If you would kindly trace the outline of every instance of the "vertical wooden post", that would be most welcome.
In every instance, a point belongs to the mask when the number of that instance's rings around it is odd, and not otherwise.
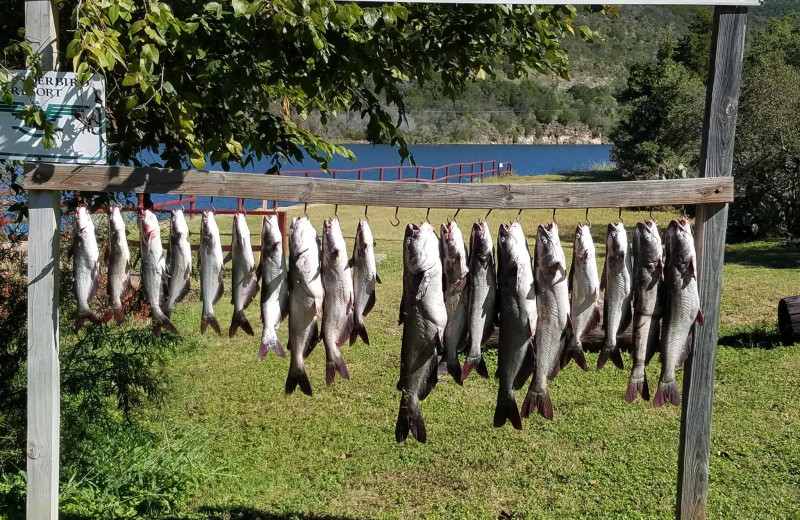
[[[59,301],[60,191],[55,191],[29,192],[28,245],[27,338],[27,486],[26,513],[29,520],[57,520],[59,499],[60,396],[59,339]],[[57,10],[51,0],[25,0],[25,22],[26,38],[33,48],[42,58],[42,67],[44,71],[57,69],[58,43]]]
[[[59,498],[60,388],[59,349],[59,299],[60,191],[31,191],[28,197],[29,208],[28,271],[28,326],[27,409],[27,516],[29,520],[57,519]]]
[[[712,408],[724,252],[728,209],[726,204],[697,206],[695,230],[698,280],[701,306],[705,316],[705,325],[695,327],[693,353],[685,367],[683,383],[683,403],[680,436],[676,517],[682,520],[698,520],[706,518]],[[747,8],[738,7],[715,7],[703,136],[701,151],[701,177],[731,176],[732,171],[733,153],[746,25]]]

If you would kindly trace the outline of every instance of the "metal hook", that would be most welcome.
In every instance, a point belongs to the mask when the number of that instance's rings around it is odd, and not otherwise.
[[[430,223],[429,216],[430,212],[430,208],[427,208],[427,210],[425,220],[428,223]]]
[[[688,219],[687,213],[686,211],[686,207],[684,204],[683,209],[683,218],[684,220]]]
[[[368,212],[368,207],[370,206],[365,206],[364,214],[364,218],[367,222],[369,221]]]
[[[552,222],[557,224],[556,215],[556,208],[553,208],[552,218]]]
[[[309,218],[307,211],[308,204],[307,201],[304,205],[304,214],[307,219]]]
[[[652,206],[649,210],[649,219],[654,222],[655,222],[653,216],[653,211]]]
[[[493,209],[494,208],[490,208],[484,217],[483,220],[485,222],[487,221],[490,214],[492,213]]]
[[[179,194],[179,204],[181,211],[185,211],[185,208],[182,202],[183,197],[182,193],[180,196]]]
[[[213,204],[214,197],[212,196],[210,199],[210,201],[209,205],[212,212],[214,215],[216,212],[216,210]]]
[[[458,208],[451,219],[455,222],[460,211],[460,208]]]
[[[620,223],[624,223],[622,216],[622,207],[619,207],[618,216],[619,221]]]
[[[520,208],[516,217],[516,222],[519,223],[521,219],[522,208]]]
[[[334,215],[337,220],[338,220],[338,204],[335,204]]]
[[[400,225],[400,221],[398,216],[399,208],[400,207],[396,207],[394,218],[390,218],[390,223],[393,227],[397,227]]]
[[[592,224],[590,219],[589,218],[589,208],[587,207],[585,211],[585,218],[587,222],[590,229]]]

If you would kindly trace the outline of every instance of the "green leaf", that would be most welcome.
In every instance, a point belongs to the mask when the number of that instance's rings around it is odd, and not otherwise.
[[[190,161],[193,166],[197,169],[202,169],[205,167],[206,163],[205,157],[203,153],[199,150],[193,149],[190,154]]]
[[[135,107],[137,106],[138,102],[138,97],[135,95],[131,95],[126,102],[126,108],[129,112],[130,111]]]
[[[380,14],[376,9],[372,8],[367,8],[363,10],[363,18],[368,28],[372,29],[380,18]]]
[[[120,11],[119,9],[119,5],[115,3],[112,3],[108,10],[108,18],[112,25],[116,22],[119,17]]]

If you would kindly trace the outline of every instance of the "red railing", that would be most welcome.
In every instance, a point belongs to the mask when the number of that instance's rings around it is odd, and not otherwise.
[[[451,164],[434,167],[426,166],[417,166],[369,167],[363,168],[323,170],[283,171],[280,175],[301,176],[308,178],[314,176],[322,176],[340,180],[351,179],[363,180],[367,179],[394,182],[472,182],[477,178],[482,180],[488,177],[505,175],[513,172],[512,162],[499,162],[493,160]]]

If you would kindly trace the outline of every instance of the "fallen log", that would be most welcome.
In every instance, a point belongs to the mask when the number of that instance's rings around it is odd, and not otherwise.
[[[778,306],[778,327],[782,343],[786,345],[791,345],[796,343],[800,343],[800,295],[780,299]]]

